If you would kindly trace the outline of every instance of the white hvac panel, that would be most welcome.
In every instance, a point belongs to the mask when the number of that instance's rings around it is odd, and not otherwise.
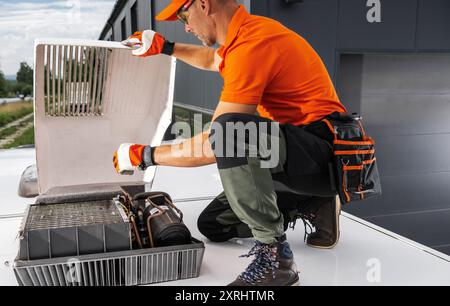
[[[35,135],[39,193],[43,193],[51,187],[99,183],[132,182],[152,182],[154,175],[154,169],[149,169],[145,174],[137,170],[133,176],[120,176],[115,172],[112,162],[113,153],[121,143],[127,142],[156,145],[161,143],[164,133],[171,121],[176,59],[164,55],[142,58],[132,56],[130,50],[115,42],[64,40],[36,40],[35,45]]]

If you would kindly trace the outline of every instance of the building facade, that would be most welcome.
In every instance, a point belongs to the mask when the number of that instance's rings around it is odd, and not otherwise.
[[[342,101],[350,112],[358,112],[362,114],[367,132],[376,139],[383,192],[381,197],[348,206],[345,210],[364,219],[450,255],[450,158],[450,97],[450,0],[253,0],[242,2],[251,13],[274,18],[306,38],[322,58],[330,74]],[[181,23],[155,22],[154,17],[170,0],[126,0],[117,2],[111,15],[101,34],[99,39],[121,41],[135,30],[152,29],[177,42],[200,44],[195,37],[186,34]],[[196,112],[211,113],[217,104],[223,83],[219,74],[197,70],[178,61],[175,94],[175,120],[192,120]]]

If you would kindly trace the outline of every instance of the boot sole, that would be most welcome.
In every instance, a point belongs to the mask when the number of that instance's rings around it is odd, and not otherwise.
[[[340,238],[340,221],[341,207],[341,203],[339,197],[336,197],[336,212],[335,210],[336,215],[337,233],[337,238],[334,244],[330,246],[324,246],[314,245],[307,243],[306,244],[310,247],[320,249],[331,249],[335,247],[338,243]]]
[[[300,286],[300,278],[298,277],[292,284],[286,286]]]

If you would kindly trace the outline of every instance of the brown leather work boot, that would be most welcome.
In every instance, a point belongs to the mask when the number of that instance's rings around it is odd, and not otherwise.
[[[341,211],[341,204],[337,196],[333,197],[314,197],[308,204],[303,207],[299,208],[299,218],[301,218],[305,224],[305,237],[307,236],[306,241],[307,245],[314,248],[329,249],[333,248],[337,245],[340,236],[339,219]],[[307,221],[315,228],[315,232],[309,233],[307,232]]]
[[[284,241],[271,244],[264,244],[260,242],[256,242],[254,246],[247,255],[243,255],[240,257],[246,257],[255,256],[255,258],[246,269],[246,270],[239,275],[236,280],[227,286],[295,286],[299,285],[299,278],[297,269],[294,261],[293,254],[288,243]]]

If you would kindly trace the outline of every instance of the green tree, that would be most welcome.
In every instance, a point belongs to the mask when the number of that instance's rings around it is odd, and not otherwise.
[[[25,62],[21,62],[20,65],[20,67],[16,75],[16,78],[18,83],[22,83],[30,85],[33,85],[33,69]]]
[[[0,97],[2,97],[6,96],[7,92],[6,85],[7,87],[6,80],[2,71],[0,71]]]
[[[21,89],[21,93],[26,96],[31,96],[33,93],[33,86],[28,84],[25,84]]]

